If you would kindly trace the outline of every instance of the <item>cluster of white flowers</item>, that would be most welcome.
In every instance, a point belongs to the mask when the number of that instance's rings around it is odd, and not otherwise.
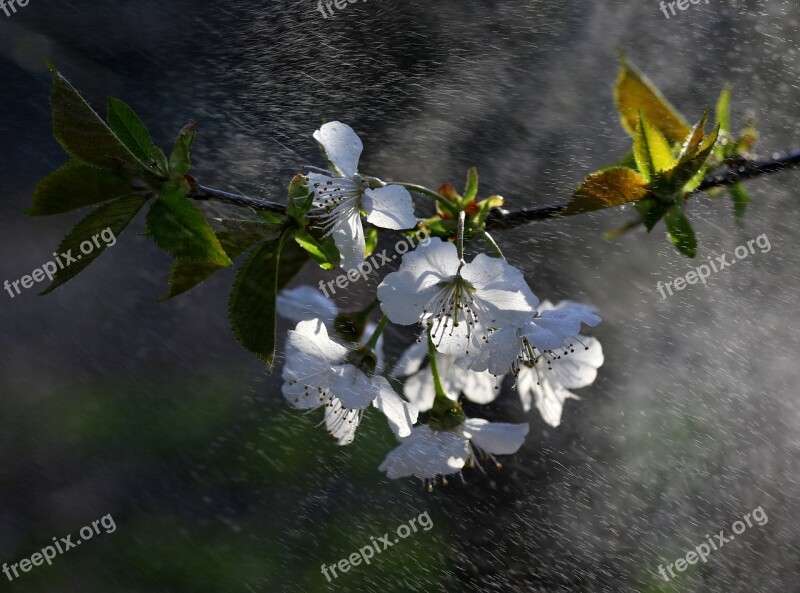
[[[484,457],[513,454],[520,448],[529,429],[529,424],[505,424],[465,416],[458,401],[461,396],[476,404],[488,404],[498,397],[504,377],[511,374],[526,412],[535,404],[546,424],[559,426],[565,399],[577,397],[568,390],[591,385],[604,358],[599,341],[581,335],[582,325],[593,326],[601,321],[593,308],[568,301],[555,305],[537,300],[521,273],[502,258],[480,253],[469,263],[463,260],[463,226],[455,243],[435,237],[404,256],[398,270],[387,275],[377,288],[377,298],[384,316],[378,325],[368,324],[359,338],[350,342],[337,333],[339,312],[335,303],[307,285],[283,292],[278,299],[278,313],[298,324],[287,334],[283,394],[294,407],[306,410],[324,408],[324,424],[341,446],[352,442],[365,410],[372,406],[382,411],[401,444],[389,453],[380,468],[392,479],[414,475],[432,484]],[[309,173],[309,190],[314,191],[312,220],[336,241],[343,269],[354,269],[366,256],[366,243],[362,216],[374,227],[396,230],[412,230],[419,224],[408,189],[357,173],[363,145],[354,131],[343,123],[326,123],[314,134],[335,171],[328,174]],[[390,373],[385,369],[381,335],[387,323],[421,326],[423,335],[397,361]],[[426,423],[415,426],[420,412],[430,415]],[[404,400],[391,385],[403,385]]]

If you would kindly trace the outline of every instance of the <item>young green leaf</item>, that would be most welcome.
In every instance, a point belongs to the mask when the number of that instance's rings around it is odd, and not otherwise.
[[[646,198],[635,203],[635,205],[648,232],[650,232],[663,217],[669,206],[653,198]]]
[[[257,243],[278,238],[281,233],[281,228],[261,222],[249,220],[233,220],[225,219],[219,222],[223,229],[216,233],[219,241],[228,257],[233,260]],[[175,259],[170,269],[169,292],[158,300],[162,301],[167,300],[186,292],[209,278],[224,267],[213,263],[201,262],[184,259]]]
[[[143,163],[152,167],[154,159],[154,144],[148,130],[144,124],[127,104],[115,98],[109,98],[107,112],[108,123],[111,129],[124,145]]]
[[[655,86],[642,74],[628,63],[625,56],[621,54],[621,68],[615,86],[614,94],[615,102],[621,117],[621,122],[625,130],[633,136],[637,127],[639,110],[645,114],[646,118],[662,132],[671,143],[681,143],[689,133],[689,126],[673,106],[669,103]]]
[[[468,172],[467,181],[462,201],[465,205],[470,203],[476,199],[478,192],[479,179],[477,170],[475,167],[471,167]]]
[[[637,172],[629,168],[619,167],[597,172],[586,177],[573,195],[564,211],[564,215],[571,215],[619,205],[640,200],[648,194],[648,184],[647,179]]]
[[[303,232],[294,235],[294,238],[298,245],[308,253],[312,260],[316,262],[323,270],[331,270],[335,268],[339,261],[340,257],[339,253],[334,249],[332,253],[326,250],[326,245],[317,241],[314,237],[307,233]]]
[[[733,201],[734,215],[737,224],[742,225],[744,221],[744,216],[746,212],[747,206],[750,200],[749,195],[744,187],[742,183],[734,183],[729,189],[732,200]]]
[[[116,199],[98,207],[82,220],[68,233],[59,246],[57,251],[59,255],[70,256],[76,260],[57,270],[53,282],[39,295],[45,295],[77,275],[101,255],[106,248],[117,240],[126,227],[146,202],[148,198],[135,194],[130,194]],[[83,243],[88,241],[94,248],[88,253],[84,253],[80,248]],[[114,237],[113,242],[103,237],[103,232],[109,228]],[[70,258],[61,256],[60,261]],[[96,241],[98,235],[102,240]]]
[[[294,231],[289,229],[284,232],[279,239],[258,246],[243,265],[236,278],[229,302],[229,316],[235,336],[243,346],[272,368],[275,353],[276,331],[276,304],[277,294],[302,267],[307,259],[306,253],[290,241]]]
[[[170,178],[173,183],[177,183],[185,177],[189,173],[191,166],[190,152],[196,137],[196,126],[195,122],[191,121],[178,133],[169,162],[170,172]]]
[[[685,192],[689,192],[693,191],[698,187],[707,168],[707,162],[709,157],[713,151],[719,136],[719,125],[717,125],[710,135],[705,137],[694,152],[683,155],[674,169],[670,172],[671,178],[676,188],[681,188]]]
[[[53,76],[51,95],[51,103],[54,135],[67,153],[76,158],[90,164],[113,171],[149,171],[148,165],[144,164],[133,154],[75,89],[58,71],[54,66],[50,65]]]
[[[730,111],[731,89],[730,85],[725,85],[722,91],[716,106],[716,121],[720,126],[720,131],[729,135],[731,134],[731,120]]]
[[[369,227],[368,229],[365,229],[365,259],[371,256],[377,246],[378,240],[378,232],[377,228],[373,227]],[[333,246],[335,249],[335,242]],[[338,258],[336,261],[338,262]]]
[[[111,200],[132,193],[131,182],[110,171],[93,166],[74,159],[37,184],[34,193],[32,206],[26,210],[27,215],[36,216],[58,214]]]
[[[657,174],[672,168],[675,164],[671,146],[661,131],[649,122],[644,113],[639,111],[639,120],[634,137],[634,155],[639,171],[648,181],[652,181]]]
[[[175,257],[214,264],[221,266],[229,266],[233,264],[226,254],[213,230],[204,216],[186,196],[186,189],[167,182],[162,188],[161,196],[151,206],[147,216],[147,230],[159,247]]]
[[[697,243],[696,236],[690,222],[683,212],[681,205],[676,203],[666,211],[665,220],[667,226],[669,239],[677,248],[681,253],[691,258],[696,257],[697,247]]]

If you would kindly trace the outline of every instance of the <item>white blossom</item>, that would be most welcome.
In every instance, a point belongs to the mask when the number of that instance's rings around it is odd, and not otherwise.
[[[326,123],[314,133],[314,137],[322,146],[329,160],[335,169],[336,176],[308,173],[309,189],[314,192],[313,213],[326,231],[326,236],[332,235],[341,256],[340,264],[345,270],[355,269],[364,259],[366,247],[364,230],[361,218],[362,211],[366,213],[366,221],[378,227],[397,230],[414,228],[417,223],[410,194],[403,186],[393,185],[370,189],[368,178],[358,173],[358,163],[364,146],[352,128],[339,121]]]
[[[463,369],[457,365],[457,357],[439,353],[436,358],[438,373],[444,392],[455,401],[460,393],[476,404],[487,404],[495,400],[499,394],[499,387],[503,377],[497,377],[487,372],[479,373]],[[431,409],[435,398],[435,386],[430,366],[421,367],[428,357],[427,339],[424,335],[419,341],[412,344],[403,354],[392,371],[392,377],[405,377],[403,391],[407,398],[421,413]]]
[[[516,453],[523,443],[529,429],[529,424],[494,423],[483,419],[468,419],[452,431],[436,431],[425,425],[415,427],[410,436],[402,440],[401,444],[389,453],[379,468],[391,479],[415,476],[425,480],[435,481],[438,477],[458,473],[466,466],[474,463],[477,457],[482,455],[494,460],[494,455],[506,455]]]
[[[546,423],[554,427],[559,427],[565,399],[581,399],[569,390],[587,386],[593,383],[597,375],[597,370],[604,362],[602,347],[595,338],[578,336],[578,340],[583,346],[567,356],[563,356],[547,363],[542,356],[534,362],[520,366],[516,387],[524,409],[529,411],[533,402]]]
[[[525,282],[523,275],[504,260],[480,254],[470,263],[460,262],[455,245],[433,237],[427,246],[420,245],[417,249],[405,255],[398,271],[387,275],[378,288],[378,297],[383,311],[393,323],[408,325],[416,323],[430,327],[436,349],[445,354],[463,356],[482,348],[492,340],[491,332],[493,328],[517,328],[533,316],[538,301]]]
[[[363,352],[357,348],[349,348],[331,339],[324,324],[318,319],[299,322],[295,329],[288,332],[282,391],[286,399],[296,408],[310,410],[325,406],[325,425],[341,446],[352,441],[365,409],[371,405],[382,411],[386,416],[393,430],[398,437],[408,436],[417,418],[418,411],[398,396],[385,378],[374,373],[377,360],[369,360],[370,353],[362,360]]]

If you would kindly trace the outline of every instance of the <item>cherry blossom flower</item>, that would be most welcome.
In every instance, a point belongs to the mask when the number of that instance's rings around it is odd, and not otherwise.
[[[542,355],[533,363],[521,365],[516,387],[525,411],[529,411],[533,401],[545,422],[551,426],[556,427],[560,425],[563,407],[566,399],[581,399],[569,390],[584,387],[593,383],[597,375],[597,370],[604,362],[602,347],[595,338],[578,336],[578,340],[584,347],[575,349],[574,353],[546,362]]]
[[[335,333],[335,321],[339,313],[339,309],[333,300],[321,294],[316,288],[306,285],[301,285],[295,288],[282,290],[277,296],[277,314],[294,322],[318,319],[324,323],[328,332],[329,336]],[[384,338],[382,334],[378,339],[374,349],[377,359],[376,372],[382,372],[384,365],[384,357],[383,350]],[[366,325],[358,343],[364,345],[376,328],[376,324],[371,322]]]
[[[438,477],[458,473],[466,466],[473,464],[478,456],[484,456],[496,462],[493,455],[506,455],[516,453],[522,445],[529,430],[529,424],[494,423],[483,419],[468,419],[452,431],[439,431],[431,429],[428,425],[417,426],[407,438],[403,439],[399,446],[389,453],[379,468],[391,479],[415,476],[430,482],[431,487]]]
[[[325,124],[314,133],[314,137],[322,146],[329,160],[335,169],[336,177],[312,172],[308,174],[309,189],[314,192],[313,213],[326,232],[326,236],[332,235],[341,256],[340,264],[345,270],[355,269],[365,259],[365,236],[361,216],[363,211],[368,222],[378,227],[397,230],[414,228],[417,223],[410,194],[403,186],[393,185],[371,188],[369,179],[358,173],[358,163],[364,146],[352,128],[335,120]]]
[[[554,307],[548,300],[539,305],[536,315],[520,326],[502,328],[494,332],[487,346],[471,355],[459,360],[459,364],[474,371],[488,371],[493,374],[502,374],[511,370],[516,378],[521,364],[533,364],[541,358],[546,364],[573,353],[582,324],[595,327],[601,320],[593,307],[564,300]]]
[[[296,408],[311,410],[325,406],[325,425],[341,446],[351,443],[365,410],[371,405],[379,409],[386,415],[392,429],[398,437],[409,436],[419,412],[399,397],[385,378],[375,373],[377,361],[375,354],[361,347],[349,348],[331,339],[324,323],[317,319],[299,322],[294,330],[288,332],[282,391],[286,399]]]
[[[437,361],[439,376],[444,392],[455,401],[458,395],[462,393],[469,400],[478,404],[487,404],[495,400],[499,394],[499,385],[502,381],[502,377],[498,378],[488,372],[478,373],[460,368],[456,363],[457,357],[439,353]],[[427,339],[423,336],[419,342],[415,342],[404,352],[391,373],[393,377],[406,377],[403,391],[409,401],[422,413],[432,409],[436,391],[430,367],[421,368],[428,356]]]
[[[438,351],[455,356],[464,356],[490,342],[492,328],[518,328],[533,316],[538,300],[527,285],[522,274],[504,260],[479,253],[470,264],[459,260],[456,245],[433,237],[427,246],[421,246],[405,255],[398,271],[388,274],[378,288],[377,294],[384,312],[393,323],[404,325],[417,323],[431,328],[433,341]]]

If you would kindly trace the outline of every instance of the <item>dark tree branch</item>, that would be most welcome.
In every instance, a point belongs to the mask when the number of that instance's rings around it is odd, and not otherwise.
[[[758,160],[743,160],[731,163],[725,168],[705,177],[697,191],[704,191],[717,187],[729,186],[739,182],[786,169],[800,166],[800,148],[770,159]],[[514,210],[497,209],[492,211],[486,223],[487,230],[509,229],[534,222],[558,217],[566,207],[566,203],[531,207]],[[189,198],[202,201],[211,200],[251,208],[256,210],[285,213],[285,205],[258,198],[231,193],[197,184],[193,186]]]

